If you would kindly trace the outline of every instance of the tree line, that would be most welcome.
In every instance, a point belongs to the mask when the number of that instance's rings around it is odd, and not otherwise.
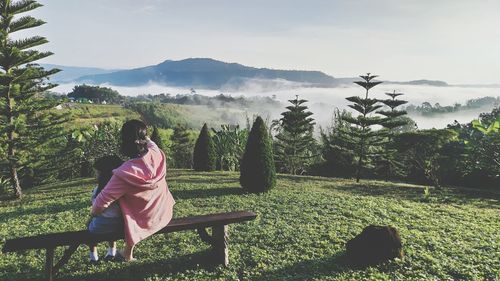
[[[279,172],[293,174],[302,174],[354,178],[358,181],[363,178],[412,182],[440,187],[444,185],[453,185],[477,188],[498,188],[500,181],[500,108],[496,108],[492,112],[481,114],[478,119],[466,124],[454,123],[443,129],[418,130],[412,121],[406,115],[406,110],[399,109],[408,102],[401,99],[403,93],[386,93],[387,99],[378,99],[370,97],[370,90],[381,82],[373,80],[376,76],[366,74],[357,84],[365,89],[364,95],[349,97],[351,112],[335,110],[331,126],[320,130],[320,139],[313,138],[314,124],[313,113],[308,110],[307,101],[298,97],[292,99],[279,119],[268,122],[266,126],[271,143],[275,169]],[[244,142],[227,141],[226,146],[216,147],[213,140],[204,142],[215,147],[204,150],[213,150],[214,160],[213,169],[216,159],[226,151],[241,151],[231,156],[235,159],[239,157],[241,166],[242,152],[245,146]],[[207,128],[199,134],[206,139],[211,138]],[[250,129],[246,129],[239,135],[245,135]],[[219,168],[231,170],[225,166]]]
[[[159,127],[174,127],[169,144],[165,145],[157,128],[153,128],[152,135],[168,154],[172,166],[182,168],[233,170],[240,170],[242,186],[250,187],[256,180],[268,187],[275,185],[275,171],[292,174],[303,174],[360,178],[374,178],[415,182],[439,186],[448,184],[475,187],[500,187],[500,108],[495,108],[492,112],[481,114],[478,119],[466,124],[455,123],[442,130],[416,130],[400,108],[406,101],[399,99],[400,93],[387,93],[388,99],[381,100],[370,97],[370,89],[381,83],[368,73],[357,82],[365,91],[364,96],[347,97],[353,112],[335,110],[331,127],[321,130],[319,141],[313,137],[314,121],[304,99],[292,99],[280,119],[271,121],[258,117],[245,128],[227,125],[211,130],[204,125],[195,144],[188,129],[174,118]],[[69,115],[56,113],[53,109],[60,101],[46,93],[55,86],[48,79],[58,69],[46,70],[35,63],[53,53],[32,49],[48,42],[46,38],[39,36],[18,39],[17,32],[45,24],[41,20],[22,14],[42,6],[35,1],[0,1],[0,90],[0,183],[9,185],[16,197],[22,197],[22,187],[30,187],[41,183],[92,175],[91,163],[99,155],[117,153],[120,123],[107,122],[67,131],[62,125],[70,119]],[[117,102],[122,101],[118,93],[109,89],[102,92],[99,87],[83,85],[75,88],[72,94],[74,98],[85,96]],[[243,100],[219,95],[218,101],[246,105]],[[144,105],[143,112],[154,112],[154,108],[148,108]],[[200,150],[208,153],[208,158],[200,157]],[[172,100],[165,95],[164,100]],[[154,126],[155,118],[150,118]]]

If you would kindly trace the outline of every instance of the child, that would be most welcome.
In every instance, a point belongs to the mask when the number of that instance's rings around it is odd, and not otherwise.
[[[92,217],[89,222],[88,227],[89,232],[96,234],[104,234],[116,232],[122,232],[124,227],[122,214],[117,200],[103,211],[100,215]],[[97,175],[97,187],[93,190],[92,197],[92,203],[94,203],[96,197],[106,185],[113,175],[112,171],[122,165],[123,161],[117,156],[113,155],[114,156],[104,156],[98,159],[94,164]],[[120,259],[117,254],[115,241],[109,241],[109,247],[106,255],[104,259],[106,261],[111,261]],[[94,264],[98,262],[97,245],[89,245],[90,249],[90,263]]]

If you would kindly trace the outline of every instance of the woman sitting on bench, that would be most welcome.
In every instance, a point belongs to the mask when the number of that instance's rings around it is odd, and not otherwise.
[[[96,216],[114,202],[118,201],[124,220],[124,230],[126,246],[122,254],[126,261],[134,260],[133,255],[134,246],[139,242],[165,227],[170,221],[173,215],[173,208],[175,201],[168,188],[166,180],[166,156],[147,136],[147,126],[140,120],[130,120],[125,123],[121,130],[121,153],[131,158],[113,171],[113,176],[96,198],[93,204],[92,215]]]

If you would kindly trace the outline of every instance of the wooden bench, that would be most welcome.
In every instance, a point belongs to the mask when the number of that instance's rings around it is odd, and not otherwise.
[[[110,235],[98,235],[92,234],[85,230],[83,230],[24,237],[7,240],[2,250],[3,253],[34,249],[46,249],[46,255],[45,270],[46,280],[52,281],[59,271],[68,261],[71,256],[77,249],[79,245],[86,245],[106,241],[123,239],[123,235],[116,234]],[[227,266],[229,264],[228,253],[228,225],[234,223],[252,220],[256,218],[256,214],[248,211],[233,212],[205,215],[187,217],[174,219],[164,228],[155,234],[166,233],[188,230],[197,230],[201,240],[211,245],[213,254],[214,262]],[[54,250],[60,246],[68,246],[59,261],[54,265]],[[209,235],[205,228],[212,227],[212,235]]]

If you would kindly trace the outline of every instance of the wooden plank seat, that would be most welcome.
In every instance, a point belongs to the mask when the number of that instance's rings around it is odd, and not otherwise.
[[[11,239],[6,241],[2,250],[3,253],[34,249],[46,249],[46,259],[45,268],[46,280],[52,281],[57,274],[60,268],[66,264],[71,256],[77,249],[79,245],[86,245],[106,241],[124,239],[123,234],[101,235],[92,234],[85,230],[80,231],[75,231],[47,234]],[[211,245],[213,253],[214,262],[222,264],[226,266],[229,264],[228,253],[228,225],[234,223],[247,221],[255,219],[257,215],[255,213],[247,211],[231,212],[187,217],[174,219],[164,228],[154,234],[167,233],[188,230],[197,230],[201,240]],[[54,265],[54,252],[55,248],[60,246],[68,246],[59,261]],[[209,235],[206,229],[212,227],[212,235]]]

